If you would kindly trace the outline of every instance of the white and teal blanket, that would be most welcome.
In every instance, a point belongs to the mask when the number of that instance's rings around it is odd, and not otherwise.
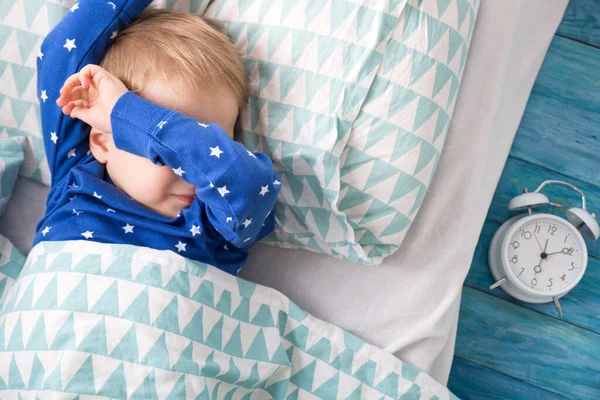
[[[113,245],[83,241],[45,242],[37,245],[26,259],[4,238],[0,236],[0,397],[6,399],[314,399],[456,399],[446,388],[418,369],[334,326],[307,314],[279,292],[227,274],[211,266],[189,260],[171,252],[125,245]]]

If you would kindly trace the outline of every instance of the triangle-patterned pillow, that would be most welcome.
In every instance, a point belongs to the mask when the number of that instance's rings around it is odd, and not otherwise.
[[[377,264],[399,248],[419,209],[436,168],[454,107],[480,0],[155,0],[155,6],[202,14],[226,26],[250,74],[250,100],[241,117],[244,144],[251,150],[264,152],[271,157],[283,184],[276,208],[276,231],[264,241],[279,247],[307,249],[367,264]],[[27,136],[26,162],[20,172],[48,185],[49,175],[43,147],[36,82],[35,59],[43,38],[76,1],[72,0],[15,0],[0,7],[0,137]]]

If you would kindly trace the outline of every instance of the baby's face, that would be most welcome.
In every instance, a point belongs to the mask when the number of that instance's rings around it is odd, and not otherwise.
[[[106,164],[108,173],[116,186],[138,202],[158,213],[171,218],[176,217],[179,211],[190,206],[195,197],[195,187],[182,179],[168,166],[157,166],[149,160],[117,149],[112,146],[110,159]],[[138,94],[148,100],[161,106],[179,111],[202,122],[209,122],[216,123],[232,137],[236,120],[238,115],[238,103],[234,94],[226,89],[221,89],[221,93],[210,92],[190,94],[176,86],[177,92],[163,82],[151,82]],[[201,134],[197,140],[202,141]]]

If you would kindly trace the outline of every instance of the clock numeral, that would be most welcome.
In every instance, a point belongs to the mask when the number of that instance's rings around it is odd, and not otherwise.
[[[575,267],[574,262],[571,262],[571,268],[569,268],[569,271],[571,271],[575,269]]]
[[[535,228],[534,229],[534,233],[538,234],[538,232],[539,234],[541,230],[541,226],[536,224]]]
[[[514,255],[511,259],[510,261],[513,263],[518,263],[518,255]]]
[[[553,279],[551,278],[549,278],[549,285],[546,286],[548,287],[552,287],[553,283]]]
[[[523,272],[525,269],[526,268],[522,268],[521,271],[517,276],[517,277],[521,277],[520,276]]]
[[[572,256],[575,250],[573,247],[569,248],[566,247],[562,249],[562,253],[566,255]]]
[[[565,244],[567,240],[569,235],[566,235],[564,241]]]
[[[550,235],[555,235],[556,230],[557,232],[557,227],[554,225],[550,225],[548,229],[548,233],[552,234]]]
[[[512,245],[514,249],[516,249],[520,247],[520,243],[517,241],[515,241],[510,244]]]
[[[564,274],[560,277],[562,281],[565,281],[566,274]]]
[[[538,282],[536,278],[535,277],[531,280],[531,284],[534,286],[536,286]]]
[[[522,231],[521,236],[522,237],[528,240],[531,239],[532,235],[533,234],[529,231]]]

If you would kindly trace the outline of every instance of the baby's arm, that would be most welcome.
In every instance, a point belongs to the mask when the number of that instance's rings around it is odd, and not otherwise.
[[[87,64],[100,62],[106,48],[110,45],[112,38],[119,30],[123,29],[145,8],[150,4],[152,0],[120,0],[104,1],[86,0],[74,4],[60,22],[44,39],[37,60],[37,85],[40,98],[42,129],[45,147],[51,174],[53,187],[72,168],[84,159],[89,149],[88,138],[90,127],[82,121],[63,114],[56,102],[60,95],[59,90],[67,78]]]
[[[115,145],[120,149],[149,159],[157,165],[167,165],[186,181],[196,186],[196,196],[204,204],[207,218],[223,237],[237,247],[248,248],[272,230],[274,217],[271,213],[281,184],[273,170],[271,160],[264,154],[250,152],[241,144],[231,140],[225,131],[216,124],[200,122],[180,112],[162,107],[146,100],[131,92],[126,92],[117,100],[110,117]]]

